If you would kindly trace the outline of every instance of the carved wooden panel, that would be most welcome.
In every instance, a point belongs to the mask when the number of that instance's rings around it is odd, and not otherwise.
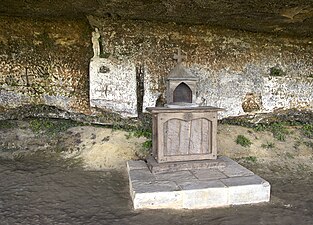
[[[208,154],[212,152],[212,122],[205,118],[200,118],[189,121],[178,119],[171,119],[167,121],[163,124],[164,136],[163,138],[164,142],[164,156],[172,156],[202,154]]]
[[[215,159],[217,158],[217,142],[216,138],[217,134],[217,112],[221,110],[220,108],[210,107],[203,107],[181,108],[178,109],[163,107],[159,107],[147,108],[152,113],[153,119],[153,139],[152,154],[158,163],[169,162],[173,162],[194,160]]]

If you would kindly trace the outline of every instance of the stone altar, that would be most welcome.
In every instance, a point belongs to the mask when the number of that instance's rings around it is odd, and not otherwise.
[[[152,114],[152,154],[146,161],[131,161],[127,163],[130,185],[130,192],[135,209],[149,208],[154,209],[161,208],[190,209],[207,208],[266,202],[270,200],[270,184],[260,177],[227,157],[217,156],[217,112],[224,109],[208,106],[197,106],[196,101],[196,84],[198,79],[182,66],[182,55],[180,50],[175,57],[178,63],[170,73],[167,80],[167,104],[163,107],[151,107],[146,109]]]

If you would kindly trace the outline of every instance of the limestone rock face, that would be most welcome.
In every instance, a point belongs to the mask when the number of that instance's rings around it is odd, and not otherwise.
[[[69,111],[88,112],[89,108],[88,89],[88,67],[89,61],[92,56],[92,49],[89,36],[90,34],[88,23],[71,19],[57,19],[51,20],[11,17],[0,17],[0,105],[5,108],[14,108],[28,104],[44,104],[57,107]]]
[[[249,1],[235,0],[215,1],[217,0],[157,0],[150,1],[134,0],[122,1],[110,0],[54,0],[56,1],[43,0],[39,1],[3,0],[1,3],[1,13],[7,15],[38,16],[57,17],[61,16],[72,17],[83,17],[86,15],[91,15],[103,17],[170,22],[194,24],[206,24],[222,26],[230,28],[241,29],[256,32],[270,32],[280,34],[294,34],[302,36],[313,35],[313,1],[301,0],[296,1],[292,0],[253,0]]]
[[[0,19],[0,111],[25,105],[49,105],[71,112],[90,114],[99,109],[116,113],[126,116],[136,116],[145,112],[145,108],[165,104],[165,77],[174,66],[173,55],[179,46],[187,55],[184,66],[200,80],[197,84],[196,103],[203,106],[212,105],[227,109],[221,117],[244,115],[248,113],[265,113],[280,109],[299,109],[312,110],[313,79],[313,64],[312,60],[313,48],[312,39],[313,35],[312,2],[301,0],[296,2],[289,0],[216,1],[190,0],[119,1],[107,0],[90,0],[22,1],[3,0],[1,4]],[[92,33],[97,27],[99,34],[92,43]],[[93,48],[98,50],[93,58]]]
[[[153,107],[159,104],[161,98],[168,98],[166,91],[166,79],[171,70],[176,66],[173,57],[179,47],[187,57],[181,64],[198,80],[195,95],[196,103],[202,106],[214,106],[226,109],[226,111],[220,113],[221,117],[244,115],[248,113],[267,113],[279,109],[289,109],[293,108],[309,110],[313,109],[312,95],[313,91],[312,67],[313,69],[313,46],[308,38],[290,38],[244,32],[217,28],[201,25],[179,25],[171,23],[159,23],[155,22],[107,19],[89,16],[89,22],[94,27],[99,27],[100,32],[103,58],[90,64],[90,101],[92,107],[103,107],[127,115],[135,116],[138,103],[143,104],[143,110],[147,107]],[[144,73],[144,93],[143,102],[137,102],[135,90],[138,82],[136,68],[141,65],[145,68]]]
[[[243,107],[244,112],[253,112],[258,111],[260,110],[262,105],[261,100],[261,96],[254,93],[247,93],[242,104],[242,109]]]

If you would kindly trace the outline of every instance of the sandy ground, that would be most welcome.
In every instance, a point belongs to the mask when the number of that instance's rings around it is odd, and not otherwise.
[[[218,130],[218,144],[219,154],[226,155],[232,158],[237,158],[254,157],[259,158],[265,160],[275,160],[306,159],[313,159],[313,146],[308,146],[313,140],[306,137],[301,133],[300,127],[286,127],[289,133],[286,137],[285,141],[280,141],[276,139],[270,131],[263,131],[259,132],[245,127],[230,125],[220,124]],[[236,143],[236,139],[238,135],[243,135],[249,139],[253,143],[248,147],[244,147]]]
[[[128,182],[125,167],[125,161],[129,159],[136,159],[143,156],[142,144],[145,138],[130,137],[128,132],[101,127],[87,126],[77,126],[52,134],[40,132],[34,132],[31,128],[28,121],[12,121],[12,124],[0,123],[0,189],[0,217],[4,219],[1,224],[60,224],[97,224],[168,224],[170,220],[174,224],[210,224],[223,225],[268,224],[278,225],[285,224],[296,224],[307,225],[312,224],[313,194],[313,174],[312,145],[307,144],[313,141],[302,135],[299,127],[289,127],[285,141],[277,141],[271,132],[265,131],[260,132],[244,127],[221,124],[218,129],[218,135],[219,153],[233,158],[271,183],[271,202],[264,204],[201,210],[150,210],[134,211],[130,200]],[[236,144],[237,135],[243,135],[251,140],[251,146],[246,147]]]
[[[89,170],[116,169],[120,169],[124,167],[127,160],[136,159],[142,155],[142,143],[147,140],[144,138],[129,138],[129,132],[118,130],[113,130],[109,128],[90,126],[80,126],[72,127],[61,133],[51,135],[44,132],[34,132],[27,121],[9,121],[15,125],[12,127],[0,129],[0,157],[18,159],[23,157],[29,154],[33,154],[39,151],[41,152],[54,153],[58,154],[64,158],[72,158],[80,160],[85,168]]]
[[[112,168],[117,169],[124,167],[127,160],[133,159],[137,159],[140,152],[142,148],[142,143],[146,140],[143,138],[128,138],[129,133],[124,131],[118,130],[113,131],[112,129],[107,128],[103,128],[88,126],[82,127],[75,127],[68,130],[73,136],[80,137],[76,144],[74,151],[66,151],[61,155],[66,158],[73,157],[82,159],[85,167],[92,170],[104,169],[108,169]],[[66,146],[71,146],[72,142],[66,138],[64,142]]]
[[[63,132],[53,135],[42,133],[37,133],[31,130],[28,121],[14,121],[14,126],[5,127],[1,127],[0,132],[0,157],[17,159],[22,157],[26,154],[32,154],[39,151],[54,152],[65,158],[72,158],[80,160],[85,168],[89,170],[118,169],[124,169],[126,160],[142,158],[147,152],[142,145],[147,139],[141,138],[130,137],[129,132],[109,128],[90,126],[80,126],[72,127]],[[299,127],[288,127],[288,134],[285,141],[280,141],[273,137],[272,133],[268,131],[263,131],[259,132],[249,128],[239,126],[220,124],[218,128],[218,147],[219,155],[224,155],[238,160],[245,164],[258,163],[270,165],[273,163],[297,169],[302,168],[313,168],[312,144],[313,140],[303,136]],[[243,135],[251,141],[251,145],[247,148],[235,143],[238,135]]]

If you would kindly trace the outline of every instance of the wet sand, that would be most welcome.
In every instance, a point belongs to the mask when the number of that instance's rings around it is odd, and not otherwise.
[[[79,162],[70,160],[65,160],[57,156],[37,154],[18,160],[0,159],[0,212],[1,224],[108,224],[118,224],[122,225],[135,224],[155,225],[160,224],[180,224],[241,225],[262,224],[278,225],[299,224],[304,225],[313,223],[313,177],[311,171],[290,171],[272,163],[270,167],[264,164],[254,164],[249,166],[270,182],[272,186],[272,198],[270,203],[263,204],[199,210],[149,210],[133,211],[129,193],[127,175],[125,171],[110,170],[96,171],[85,171]]]

